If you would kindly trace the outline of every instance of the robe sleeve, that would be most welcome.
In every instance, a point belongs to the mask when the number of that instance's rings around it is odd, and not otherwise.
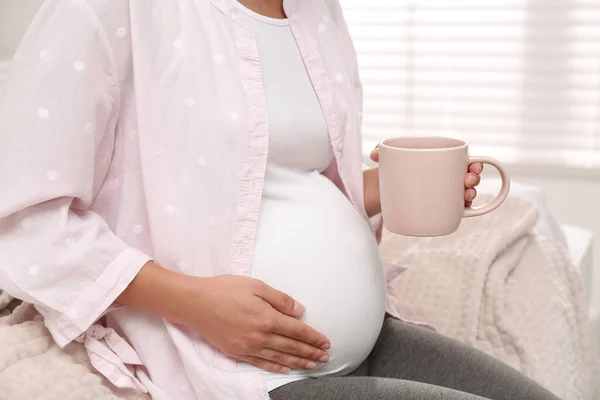
[[[0,101],[0,287],[13,296],[34,304],[44,317],[46,325],[59,345],[64,346],[88,329],[117,298],[151,257],[129,246],[113,234],[103,219],[91,210],[94,198],[107,175],[114,148],[114,136],[120,104],[119,81],[114,59],[106,34],[97,18],[84,0],[47,0],[35,18],[17,52]]]

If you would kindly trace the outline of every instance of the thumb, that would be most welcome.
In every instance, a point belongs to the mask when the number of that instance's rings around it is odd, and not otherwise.
[[[257,295],[262,299],[268,303],[275,309],[284,314],[294,317],[298,317],[304,314],[305,310],[305,307],[297,301],[288,295],[275,289],[263,282]]]
[[[377,146],[370,154],[370,159],[374,162],[379,162],[379,149]]]

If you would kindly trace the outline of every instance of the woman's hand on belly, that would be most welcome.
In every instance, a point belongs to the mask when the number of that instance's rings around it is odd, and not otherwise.
[[[121,304],[137,307],[197,331],[203,338],[229,357],[244,361],[271,372],[286,373],[290,371],[290,367],[302,369],[314,369],[317,361],[323,363],[330,360],[326,351],[331,345],[328,338],[297,319],[306,312],[304,307],[286,294],[276,290],[261,281],[247,277],[228,275],[204,278],[183,275],[166,269],[153,262],[148,262],[117,300]]]
[[[331,346],[329,340],[324,336],[296,318],[304,314],[304,307],[289,296],[274,289],[261,281],[247,277],[227,275],[202,278],[189,277],[187,293],[189,297],[181,306],[179,322],[199,332],[203,338],[229,357],[255,365],[265,370],[278,373],[287,373],[291,368],[314,369],[317,362],[328,362],[328,355],[325,350]]]
[[[330,360],[326,351],[331,347],[330,340],[298,319],[305,311],[304,307],[286,294],[276,290],[259,280],[241,276],[225,275],[203,278],[184,275],[168,270],[153,262],[148,262],[117,300],[121,304],[134,306],[195,330],[207,341],[229,357],[244,361],[271,372],[290,372],[290,367],[304,369],[315,369],[317,361],[323,363]]]

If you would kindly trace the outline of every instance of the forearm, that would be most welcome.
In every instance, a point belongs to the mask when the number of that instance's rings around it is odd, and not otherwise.
[[[379,181],[378,168],[374,168],[363,171],[364,193],[365,208],[368,216],[372,217],[380,213],[381,213],[381,204],[379,186]]]
[[[181,274],[168,270],[153,262],[148,262],[142,269],[121,295],[116,299],[120,304],[133,306],[169,320],[176,323],[183,323],[182,312],[180,305],[183,299],[190,298],[189,294],[194,290],[195,282],[203,279]]]

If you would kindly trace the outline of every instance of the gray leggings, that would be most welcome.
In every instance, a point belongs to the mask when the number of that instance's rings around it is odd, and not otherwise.
[[[435,399],[454,400],[473,400],[477,399],[506,400],[559,400],[558,398],[534,382],[507,365],[477,350],[433,332],[407,324],[392,318],[387,318],[375,347],[365,362],[354,372],[348,376],[311,379],[294,382],[273,390],[270,395],[273,400],[427,400]]]

